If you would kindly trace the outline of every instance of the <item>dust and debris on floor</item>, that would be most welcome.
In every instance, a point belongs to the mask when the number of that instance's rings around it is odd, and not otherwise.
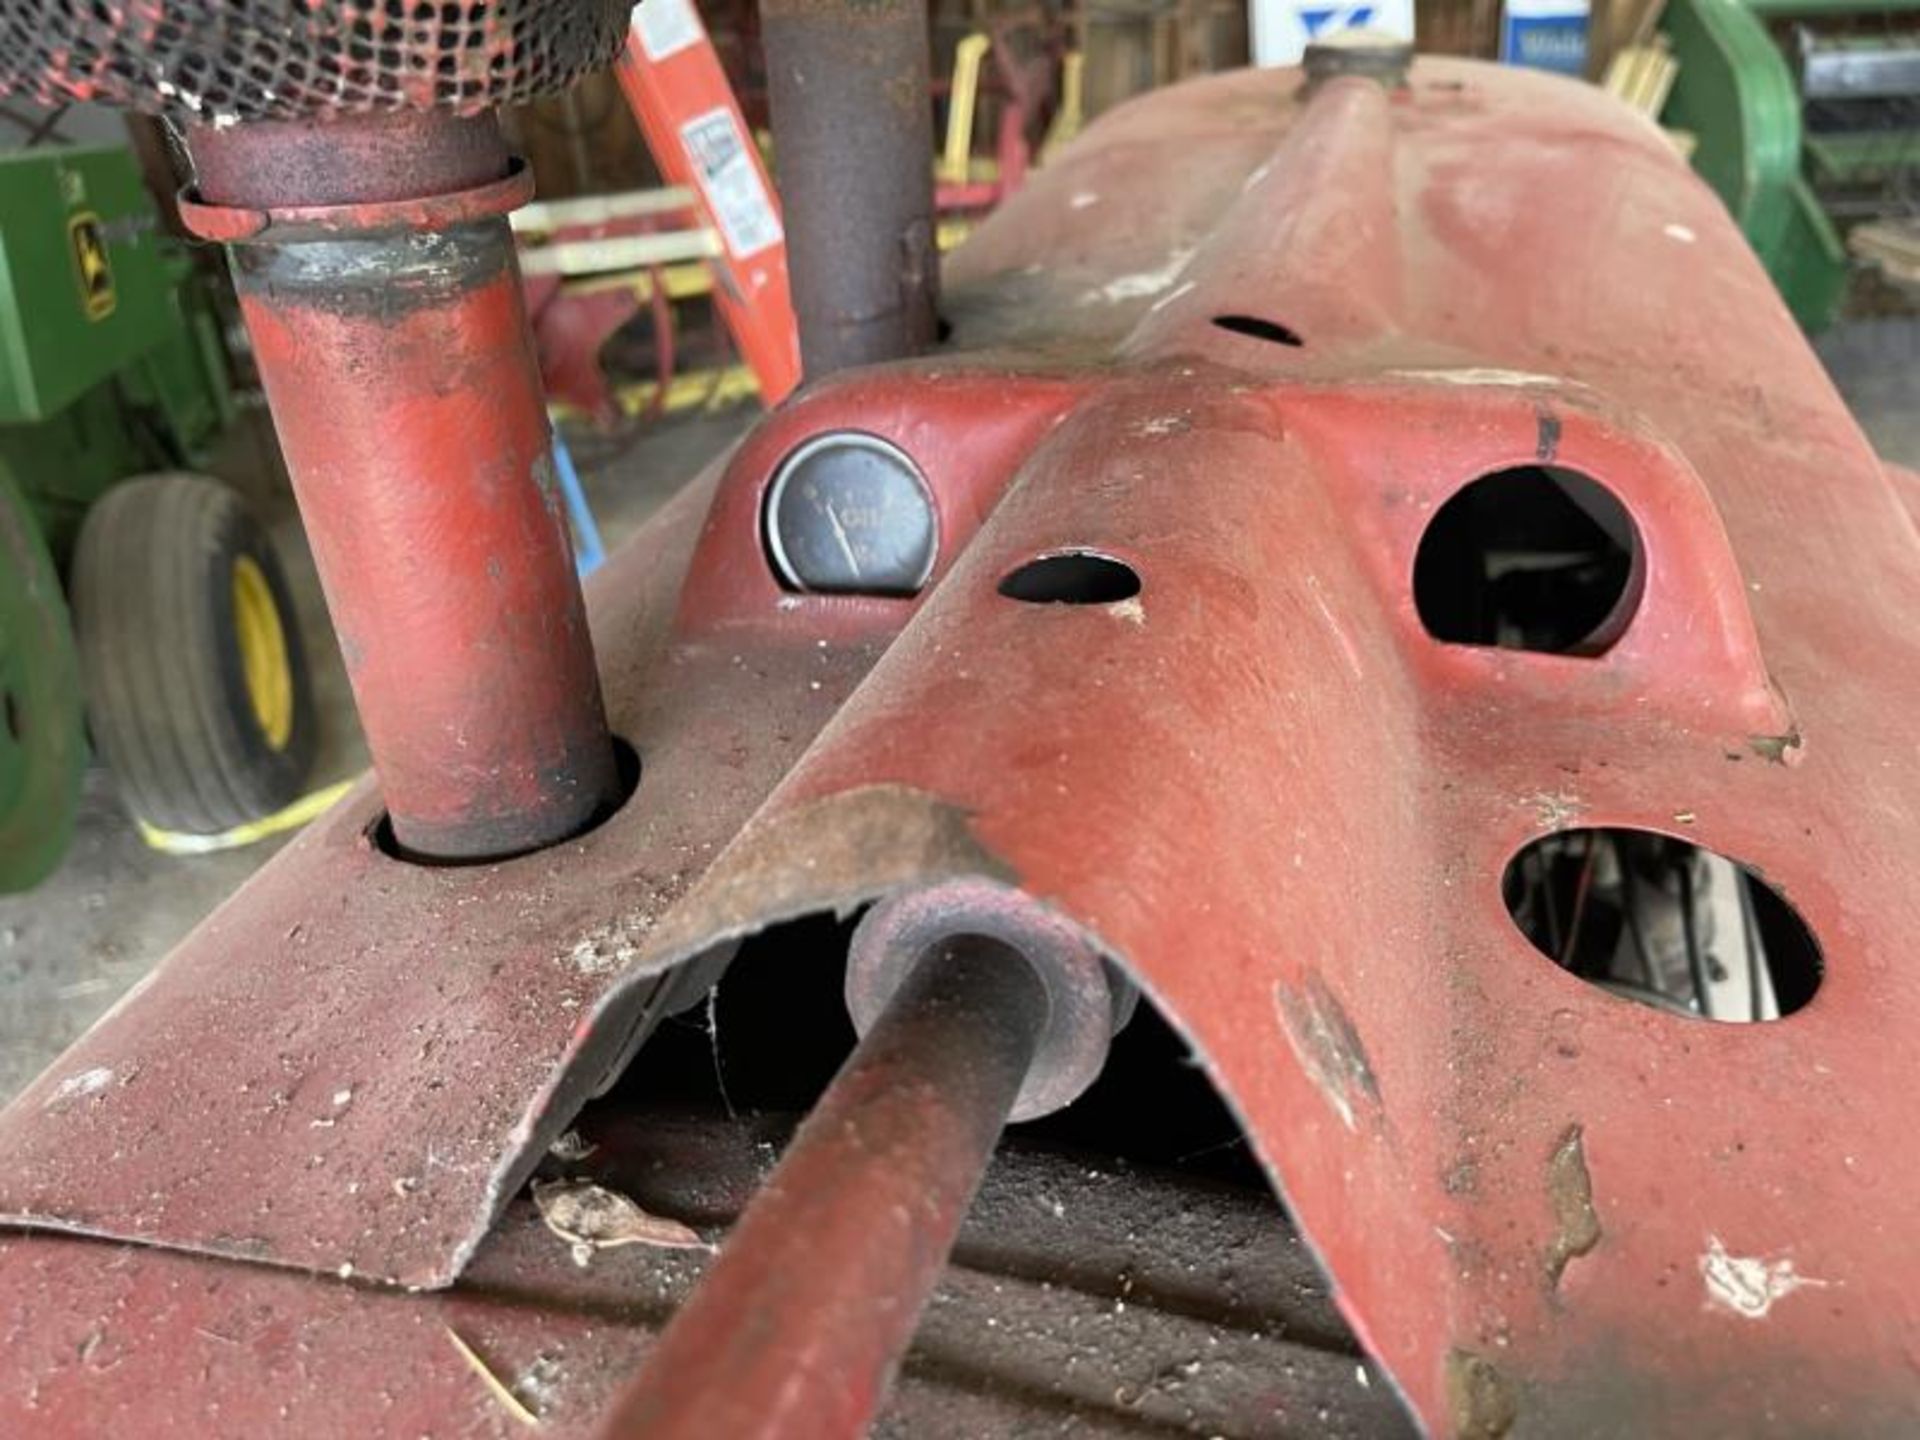
[[[117,799],[108,773],[96,764],[88,769],[73,845],[59,870],[31,894],[0,897],[0,1104],[24,1088],[201,920],[285,844],[289,836],[272,837],[244,848],[196,856],[167,855],[148,848]],[[367,763],[338,649],[331,635],[314,567],[263,414],[247,414],[207,469],[241,491],[267,522],[292,590],[311,671],[322,742],[311,781],[315,789],[359,774]],[[610,550],[636,531],[660,505],[751,425],[760,412],[750,403],[713,414],[671,418],[624,437],[565,431],[596,521]]]
[[[669,1249],[714,1250],[700,1234],[680,1221],[648,1213],[626,1195],[585,1180],[534,1181],[531,1195],[546,1228],[568,1244],[575,1264],[586,1269],[596,1251],[628,1245],[638,1245]]]

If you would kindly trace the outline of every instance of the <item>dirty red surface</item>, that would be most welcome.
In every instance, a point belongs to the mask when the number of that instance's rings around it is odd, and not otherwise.
[[[1920,704],[1920,534],[1729,219],[1657,133],[1595,92],[1543,76],[1423,60],[1402,95],[1340,80],[1300,107],[1291,73],[1232,75],[1159,94],[1108,116],[1000,211],[950,263],[954,354],[844,378],[770,416],[707,492],[696,488],[606,571],[590,600],[611,714],[646,764],[634,801],[583,841],[484,870],[418,871],[381,857],[362,838],[377,803],[365,792],[305,835],[0,1117],[0,1209],[18,1222],[425,1286],[454,1279],[508,1193],[623,1040],[658,969],[771,921],[955,873],[1010,877],[1096,938],[1190,1040],[1335,1280],[1341,1309],[1435,1433],[1911,1432],[1920,1408],[1920,1160],[1904,1114],[1920,982],[1901,959],[1916,923],[1920,812],[1908,718]],[[1710,1026],[1613,998],[1546,963],[1507,919],[1499,877],[1529,839],[1576,823],[1665,829],[1760,868],[1822,942],[1826,980],[1807,1008],[1768,1026]],[[1408,582],[1424,522],[1474,476],[1549,460],[1600,478],[1632,511],[1646,554],[1644,594],[1618,645],[1592,659],[1445,647],[1422,631]],[[942,509],[942,562],[917,603],[783,595],[760,552],[758,509],[774,464],[799,439],[837,425],[884,435],[921,463]],[[1140,594],[1116,605],[1025,605],[997,593],[1006,571],[1061,547],[1096,548],[1137,570]],[[0,1290],[57,1296],[55,1262],[187,1273],[180,1257],[19,1238],[0,1257]],[[1274,345],[1212,326],[1220,313],[1265,316],[1303,341]],[[309,1281],[315,1313],[339,1292]]]
[[[454,1289],[426,1296],[159,1251],[55,1237],[0,1236],[1,1432],[11,1437],[245,1435],[458,1437],[585,1436],[711,1262],[708,1253],[635,1246],[600,1250],[582,1267],[524,1197],[510,1204]],[[1382,1378],[1353,1353],[1300,1241],[1256,1198],[1147,1172],[1102,1167],[1010,1146],[997,1158],[875,1433],[904,1440],[1179,1430],[1212,1435],[1274,1433],[1330,1440],[1410,1434]],[[766,1176],[781,1128],[645,1112],[612,1129],[586,1128],[597,1151],[569,1169],[719,1237]],[[454,1335],[541,1425],[530,1433],[457,1349]],[[1134,1238],[1149,1227],[1156,1243],[1143,1250]]]
[[[734,1437],[863,1434],[879,1410],[948,1258],[1049,1022],[1048,992],[1037,970],[1020,952],[998,942],[972,937],[928,952],[809,1114],[752,1204],[728,1231],[724,1252],[668,1328],[642,1370],[611,1407],[597,1433],[609,1439],[704,1440],[715,1433]]]
[[[205,238],[234,241],[234,284],[387,808],[391,842],[406,854],[458,860],[514,855],[578,833],[617,802],[620,784],[551,450],[552,442],[505,214],[532,192],[531,176],[508,158],[493,121],[389,118],[195,132],[201,191],[182,204],[182,218]],[[409,176],[420,185],[462,187],[394,198]],[[326,202],[282,208],[292,193]]]

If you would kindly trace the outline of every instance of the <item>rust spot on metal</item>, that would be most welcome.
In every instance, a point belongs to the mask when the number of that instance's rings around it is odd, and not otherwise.
[[[1552,462],[1556,457],[1562,431],[1562,422],[1545,405],[1537,409],[1536,459],[1543,464]]]
[[[1548,1164],[1548,1191],[1556,1221],[1556,1232],[1548,1250],[1549,1289],[1557,1288],[1569,1262],[1592,1251],[1602,1237],[1602,1228],[1592,1200],[1591,1178],[1585,1162],[1582,1126],[1571,1124],[1557,1145]]]
[[[1757,755],[1775,764],[1793,765],[1798,763],[1803,753],[1803,738],[1797,727],[1779,735],[1762,735],[1750,736],[1748,740],[1749,748]]]
[[[1478,1187],[1479,1171],[1477,1159],[1469,1154],[1463,1154],[1455,1159],[1442,1174],[1442,1188],[1448,1195],[1466,1195],[1475,1193]]]
[[[1448,1354],[1446,1361],[1447,1403],[1453,1431],[1458,1440],[1498,1440],[1510,1431],[1518,1415],[1517,1396],[1513,1385],[1490,1360],[1468,1351],[1455,1349]]]
[[[927,348],[936,340],[939,264],[935,253],[932,174],[926,159],[933,145],[928,73],[927,8],[894,0],[778,0],[760,7],[765,47],[782,61],[768,70],[768,86],[794,300],[805,374],[810,383],[838,369],[896,359]],[[849,135],[861,136],[859,164],[846,164]]]
[[[1018,877],[973,836],[966,812],[931,795],[902,786],[882,785],[858,788],[805,803],[745,829],[697,885],[661,920],[648,947],[652,956],[692,954],[788,918],[828,908],[845,911],[906,884],[959,875],[980,875],[1017,885]]]
[[[1298,988],[1283,980],[1275,983],[1274,993],[1281,1023],[1296,1058],[1349,1130],[1357,1129],[1357,1111],[1364,1105],[1378,1109],[1380,1098],[1377,1081],[1356,1028],[1336,995],[1317,971],[1310,971]]]
[[[198,126],[189,133],[197,201],[275,213],[288,207],[355,206],[369,214],[378,205],[470,190],[497,179],[509,169],[510,149],[493,116],[462,118],[438,111],[404,111],[377,115],[330,115],[323,119],[284,120],[228,127]]]

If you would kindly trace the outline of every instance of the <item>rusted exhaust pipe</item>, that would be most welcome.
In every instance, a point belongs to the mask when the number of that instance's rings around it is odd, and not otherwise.
[[[720,1257],[601,1424],[598,1440],[816,1440],[863,1435],[884,1401],[1005,1123],[1044,1116],[1070,1103],[1096,1080],[1137,995],[1073,924],[1010,886],[961,877],[889,897],[867,912],[849,950],[846,996],[861,1040],[725,1243]]]
[[[788,256],[806,380],[811,382],[842,368],[897,359],[927,349],[937,337],[938,267],[934,223],[928,22],[925,0],[761,0],[777,177],[787,232]]]
[[[890,1003],[794,1138],[781,1162],[732,1232],[710,1273],[646,1358],[644,1368],[600,1426],[600,1440],[779,1440],[863,1434],[881,1405],[1039,1048],[1049,1015],[1048,987],[1020,953],[983,937],[960,937],[919,958]]]

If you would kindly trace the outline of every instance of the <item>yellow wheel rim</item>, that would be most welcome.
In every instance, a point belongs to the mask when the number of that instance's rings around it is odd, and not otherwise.
[[[293,722],[293,678],[280,614],[264,573],[252,558],[242,555],[235,558],[232,573],[233,608],[244,677],[253,713],[269,746],[276,751],[284,749],[290,739]]]

